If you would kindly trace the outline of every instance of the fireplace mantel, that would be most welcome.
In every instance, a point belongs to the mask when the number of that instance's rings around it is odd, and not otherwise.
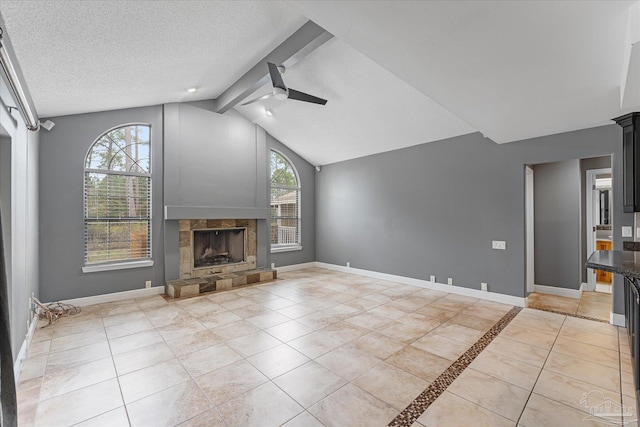
[[[197,219],[254,219],[265,220],[269,218],[269,208],[239,207],[223,207],[201,206],[167,206],[165,208],[165,220],[172,220]]]

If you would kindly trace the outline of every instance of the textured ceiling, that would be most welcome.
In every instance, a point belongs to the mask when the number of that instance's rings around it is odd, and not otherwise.
[[[334,38],[286,71],[283,77],[287,86],[329,100],[325,106],[289,100],[278,101],[272,98],[244,106],[238,105],[235,109],[315,165],[322,165],[423,143],[472,132],[474,129],[395,76],[340,40]],[[249,99],[271,92],[269,83],[251,95]],[[275,115],[269,118],[265,113],[265,109],[271,110]]]
[[[257,62],[301,26],[307,20],[293,9],[280,2],[157,1],[20,1],[0,0],[0,10],[5,20],[12,43],[38,112],[42,116],[64,115],[190,100],[215,98]],[[197,93],[190,94],[185,91],[190,87],[198,87]]]

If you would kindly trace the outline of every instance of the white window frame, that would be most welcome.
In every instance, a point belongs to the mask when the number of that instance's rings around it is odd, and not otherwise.
[[[84,265],[82,268],[83,273],[87,273],[116,270],[147,267],[154,266],[153,253],[152,229],[153,225],[153,206],[152,151],[152,124],[135,122],[122,124],[113,127],[100,134],[93,142],[88,149],[84,159],[83,180],[83,226],[85,230],[84,237]],[[136,176],[147,177],[149,181],[148,189],[149,193],[148,212],[148,235],[147,239],[148,249],[148,258],[134,258],[122,260],[90,263],[87,262],[87,237],[86,233],[87,221],[86,210],[87,206],[86,193],[86,179],[87,173],[95,173],[125,176]],[[107,169],[95,169],[87,167],[87,160],[97,142],[101,140],[104,136],[116,130],[132,126],[143,126],[149,128],[149,172],[145,173],[122,171],[114,171]]]
[[[285,252],[302,250],[302,193],[300,176],[294,164],[289,157],[280,151],[272,148],[269,153],[269,216],[270,249],[271,253]],[[275,244],[271,243],[271,222],[274,217],[271,216],[271,188],[285,189],[286,190],[297,191],[297,243],[287,244]],[[295,176],[297,185],[296,187],[280,186],[272,186],[271,178],[272,176],[270,156],[272,151],[286,160],[290,166]]]

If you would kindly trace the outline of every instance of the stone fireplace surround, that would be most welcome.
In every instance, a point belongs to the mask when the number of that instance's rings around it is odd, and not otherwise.
[[[185,279],[206,276],[216,274],[222,274],[255,269],[257,265],[256,248],[256,219],[184,219],[179,221],[179,254],[180,258],[179,273],[179,279]],[[193,230],[214,229],[218,230],[223,229],[235,229],[237,228],[246,228],[246,261],[239,263],[198,268],[194,268],[193,251]]]
[[[257,224],[255,219],[179,219],[179,279],[166,282],[166,292],[170,297],[177,298],[195,296],[201,293],[229,289],[239,286],[257,283],[277,278],[277,271],[269,269],[257,269]],[[246,247],[245,252],[245,262],[212,266],[200,268],[194,268],[193,251],[193,231],[207,229],[216,230],[245,228]]]

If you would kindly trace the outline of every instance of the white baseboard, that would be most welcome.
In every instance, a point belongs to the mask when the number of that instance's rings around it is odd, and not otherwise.
[[[317,267],[316,266],[316,262],[306,262],[308,263],[304,263],[291,265],[279,267],[276,266],[276,270],[279,272],[286,272],[300,270]]]
[[[165,293],[165,286],[156,286],[150,288],[138,289],[120,292],[78,298],[60,301],[61,302],[81,307],[85,306],[98,304],[118,301],[135,298],[139,298],[163,294]]]
[[[548,294],[576,299],[580,299],[582,294],[582,289],[569,289],[543,285],[539,285],[535,284],[534,287],[534,292]]]
[[[27,357],[29,348],[36,328],[38,323],[38,317],[34,316],[31,320],[27,333],[19,351],[14,364],[14,376],[16,384],[18,383],[21,370],[23,364]]]
[[[526,302],[526,298],[517,297],[503,294],[481,291],[482,290],[449,285],[401,276],[342,266],[326,263],[316,262],[315,266],[321,268],[353,274],[410,285],[418,287],[440,291],[487,300],[521,307],[525,307]]]
[[[610,324],[617,326],[624,327],[626,327],[625,315],[611,312],[610,315]]]

